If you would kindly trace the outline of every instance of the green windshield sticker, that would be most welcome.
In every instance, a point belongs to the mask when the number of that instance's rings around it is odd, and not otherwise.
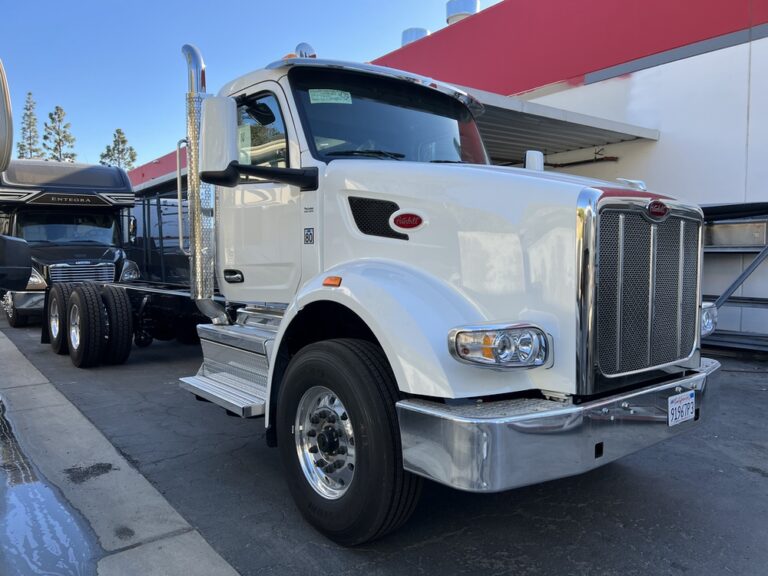
[[[309,89],[310,103],[313,104],[352,104],[351,94],[349,92],[332,89]]]

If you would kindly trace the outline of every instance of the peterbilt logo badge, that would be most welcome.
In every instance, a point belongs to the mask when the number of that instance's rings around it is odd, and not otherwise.
[[[659,220],[663,219],[667,217],[669,213],[669,208],[666,204],[659,200],[652,200],[647,207],[648,214],[651,218]]]
[[[416,214],[410,213],[402,213],[394,217],[392,223],[397,227],[403,229],[413,229],[418,227],[422,225],[423,221],[422,217]]]

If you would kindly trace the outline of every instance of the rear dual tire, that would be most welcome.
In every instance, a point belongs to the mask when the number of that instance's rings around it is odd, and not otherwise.
[[[133,331],[132,312],[130,302],[124,290],[110,286],[100,287],[94,284],[80,284],[73,288],[69,294],[65,295],[67,285],[55,285],[51,293],[51,300],[49,304],[49,318],[53,318],[54,306],[58,307],[60,301],[66,301],[66,329],[62,335],[65,343],[58,345],[51,329],[51,343],[55,350],[68,350],[74,366],[84,368],[97,366],[102,363],[109,364],[123,364],[130,355]]]

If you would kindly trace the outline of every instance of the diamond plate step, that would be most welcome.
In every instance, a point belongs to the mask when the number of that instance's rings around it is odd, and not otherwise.
[[[266,389],[253,383],[231,375],[222,373],[217,373],[209,376],[199,375],[181,378],[181,387],[242,417],[264,416],[266,401]]]

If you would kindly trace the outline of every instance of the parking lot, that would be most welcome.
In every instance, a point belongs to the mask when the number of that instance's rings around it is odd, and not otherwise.
[[[67,356],[57,356],[39,342],[39,328],[10,329],[3,321],[0,328],[30,360],[165,497],[176,510],[241,574],[553,574],[764,574],[768,563],[766,528],[768,520],[768,370],[765,360],[722,358],[723,368],[712,380],[705,409],[706,421],[696,432],[584,475],[494,495],[472,495],[427,482],[418,510],[406,526],[389,537],[360,548],[343,549],[326,540],[301,520],[288,493],[277,451],[264,445],[263,421],[228,417],[222,409],[196,400],[178,387],[177,378],[195,373],[201,360],[199,347],[159,341],[146,350],[135,349],[126,366],[80,370],[73,367]]]

